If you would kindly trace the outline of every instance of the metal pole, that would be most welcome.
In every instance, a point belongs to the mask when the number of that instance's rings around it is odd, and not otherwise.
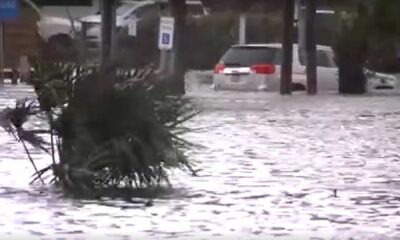
[[[2,87],[4,84],[4,49],[4,21],[0,21],[0,83]]]
[[[117,32],[116,19],[116,5],[114,2],[112,5],[112,20],[111,33],[112,31],[111,38],[111,45],[110,56],[113,61],[115,61],[117,56],[118,38]]]
[[[82,22],[81,33],[81,37],[80,42],[81,46],[80,57],[80,61],[81,63],[85,62],[88,57],[87,54],[86,40],[87,38],[87,27],[88,23],[86,22]]]
[[[281,78],[280,93],[283,95],[287,94],[291,94],[292,76],[293,45],[294,25],[294,13],[295,7],[294,0],[285,0],[285,4],[283,17],[284,17],[283,45],[283,55],[281,71]]]
[[[239,44],[245,44],[246,42],[246,14],[244,13],[240,13],[239,20]]]
[[[316,7],[316,0],[308,0],[306,3],[306,49],[307,59],[306,63],[307,81],[307,93],[310,95],[315,95],[317,92],[317,81],[316,58],[316,54],[317,50],[316,48],[315,29]]]
[[[172,50],[171,63],[173,66],[173,71],[172,90],[179,94],[185,94],[185,81],[184,77],[186,69],[186,63],[184,57],[185,57],[184,46],[185,37],[186,31],[186,24],[187,8],[185,0],[169,0],[170,6],[171,4],[172,15],[175,19],[175,23],[174,46]]]

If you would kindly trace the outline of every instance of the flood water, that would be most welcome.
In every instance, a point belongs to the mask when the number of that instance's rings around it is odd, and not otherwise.
[[[178,171],[173,173],[172,181],[175,190],[169,194],[155,199],[153,207],[145,207],[143,203],[128,203],[123,201],[107,199],[92,201],[66,198],[50,186],[30,186],[29,182],[33,170],[20,145],[3,131],[0,131],[0,239],[12,239],[19,237],[26,239],[116,239],[259,239],[373,239],[400,239],[400,94],[371,94],[367,96],[341,96],[331,93],[322,93],[318,96],[308,97],[301,93],[290,96],[281,96],[271,93],[214,93],[205,86],[189,92],[204,112],[187,124],[195,129],[184,137],[201,146],[188,153],[200,171],[198,178]],[[0,109],[13,105],[15,98],[27,95],[28,87],[20,86],[0,89]],[[33,156],[43,167],[51,161],[47,156],[38,153]]]

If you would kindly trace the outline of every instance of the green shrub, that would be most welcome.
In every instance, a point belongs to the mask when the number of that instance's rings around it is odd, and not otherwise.
[[[52,64],[47,66],[40,65],[36,66],[36,74],[32,81],[39,100],[37,106],[36,101],[23,101],[14,109],[6,109],[1,114],[1,125],[9,132],[14,134],[23,143],[27,142],[46,150],[52,154],[53,163],[44,169],[36,172],[36,180],[41,180],[47,171],[53,171],[53,180],[69,192],[91,192],[111,188],[124,188],[133,189],[157,186],[165,182],[169,184],[168,169],[175,168],[188,169],[194,173],[183,151],[192,145],[180,138],[179,134],[188,130],[181,125],[197,113],[188,101],[180,97],[172,97],[167,94],[164,87],[150,71],[138,71],[133,75],[120,71],[115,86],[106,93],[97,96],[93,88],[100,78],[99,72],[94,68],[89,68],[72,65]],[[25,129],[24,125],[31,115],[43,115],[47,116],[50,129],[31,132]],[[49,149],[39,137],[39,133],[47,133],[52,137]]]

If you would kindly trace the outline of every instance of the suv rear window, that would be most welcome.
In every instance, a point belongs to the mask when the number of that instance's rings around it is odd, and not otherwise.
[[[226,66],[232,65],[236,66],[249,67],[256,64],[279,64],[282,53],[281,54],[281,49],[277,48],[267,47],[233,47],[228,50],[221,60]]]

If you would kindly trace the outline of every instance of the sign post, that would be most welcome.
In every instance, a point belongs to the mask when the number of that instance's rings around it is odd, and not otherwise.
[[[175,21],[173,17],[161,17],[160,21],[158,46],[161,51],[160,54],[160,65],[159,67],[161,72],[167,71],[171,71],[170,63],[169,65],[171,58],[171,54],[168,54],[168,50],[172,50],[173,49],[174,37],[174,27]]]
[[[4,32],[4,20],[8,20],[15,19],[18,17],[19,9],[18,4],[18,0],[3,0],[1,1],[0,2],[0,75],[1,73],[0,80],[0,84],[4,86],[4,37],[5,39]]]
[[[137,35],[137,19],[136,17],[131,20],[133,21],[129,23],[128,28],[128,34],[129,36],[133,36],[136,37]]]
[[[174,35],[174,25],[175,21],[173,17],[161,17],[160,23],[159,34],[159,40],[158,44],[160,50],[169,50],[173,49]]]

